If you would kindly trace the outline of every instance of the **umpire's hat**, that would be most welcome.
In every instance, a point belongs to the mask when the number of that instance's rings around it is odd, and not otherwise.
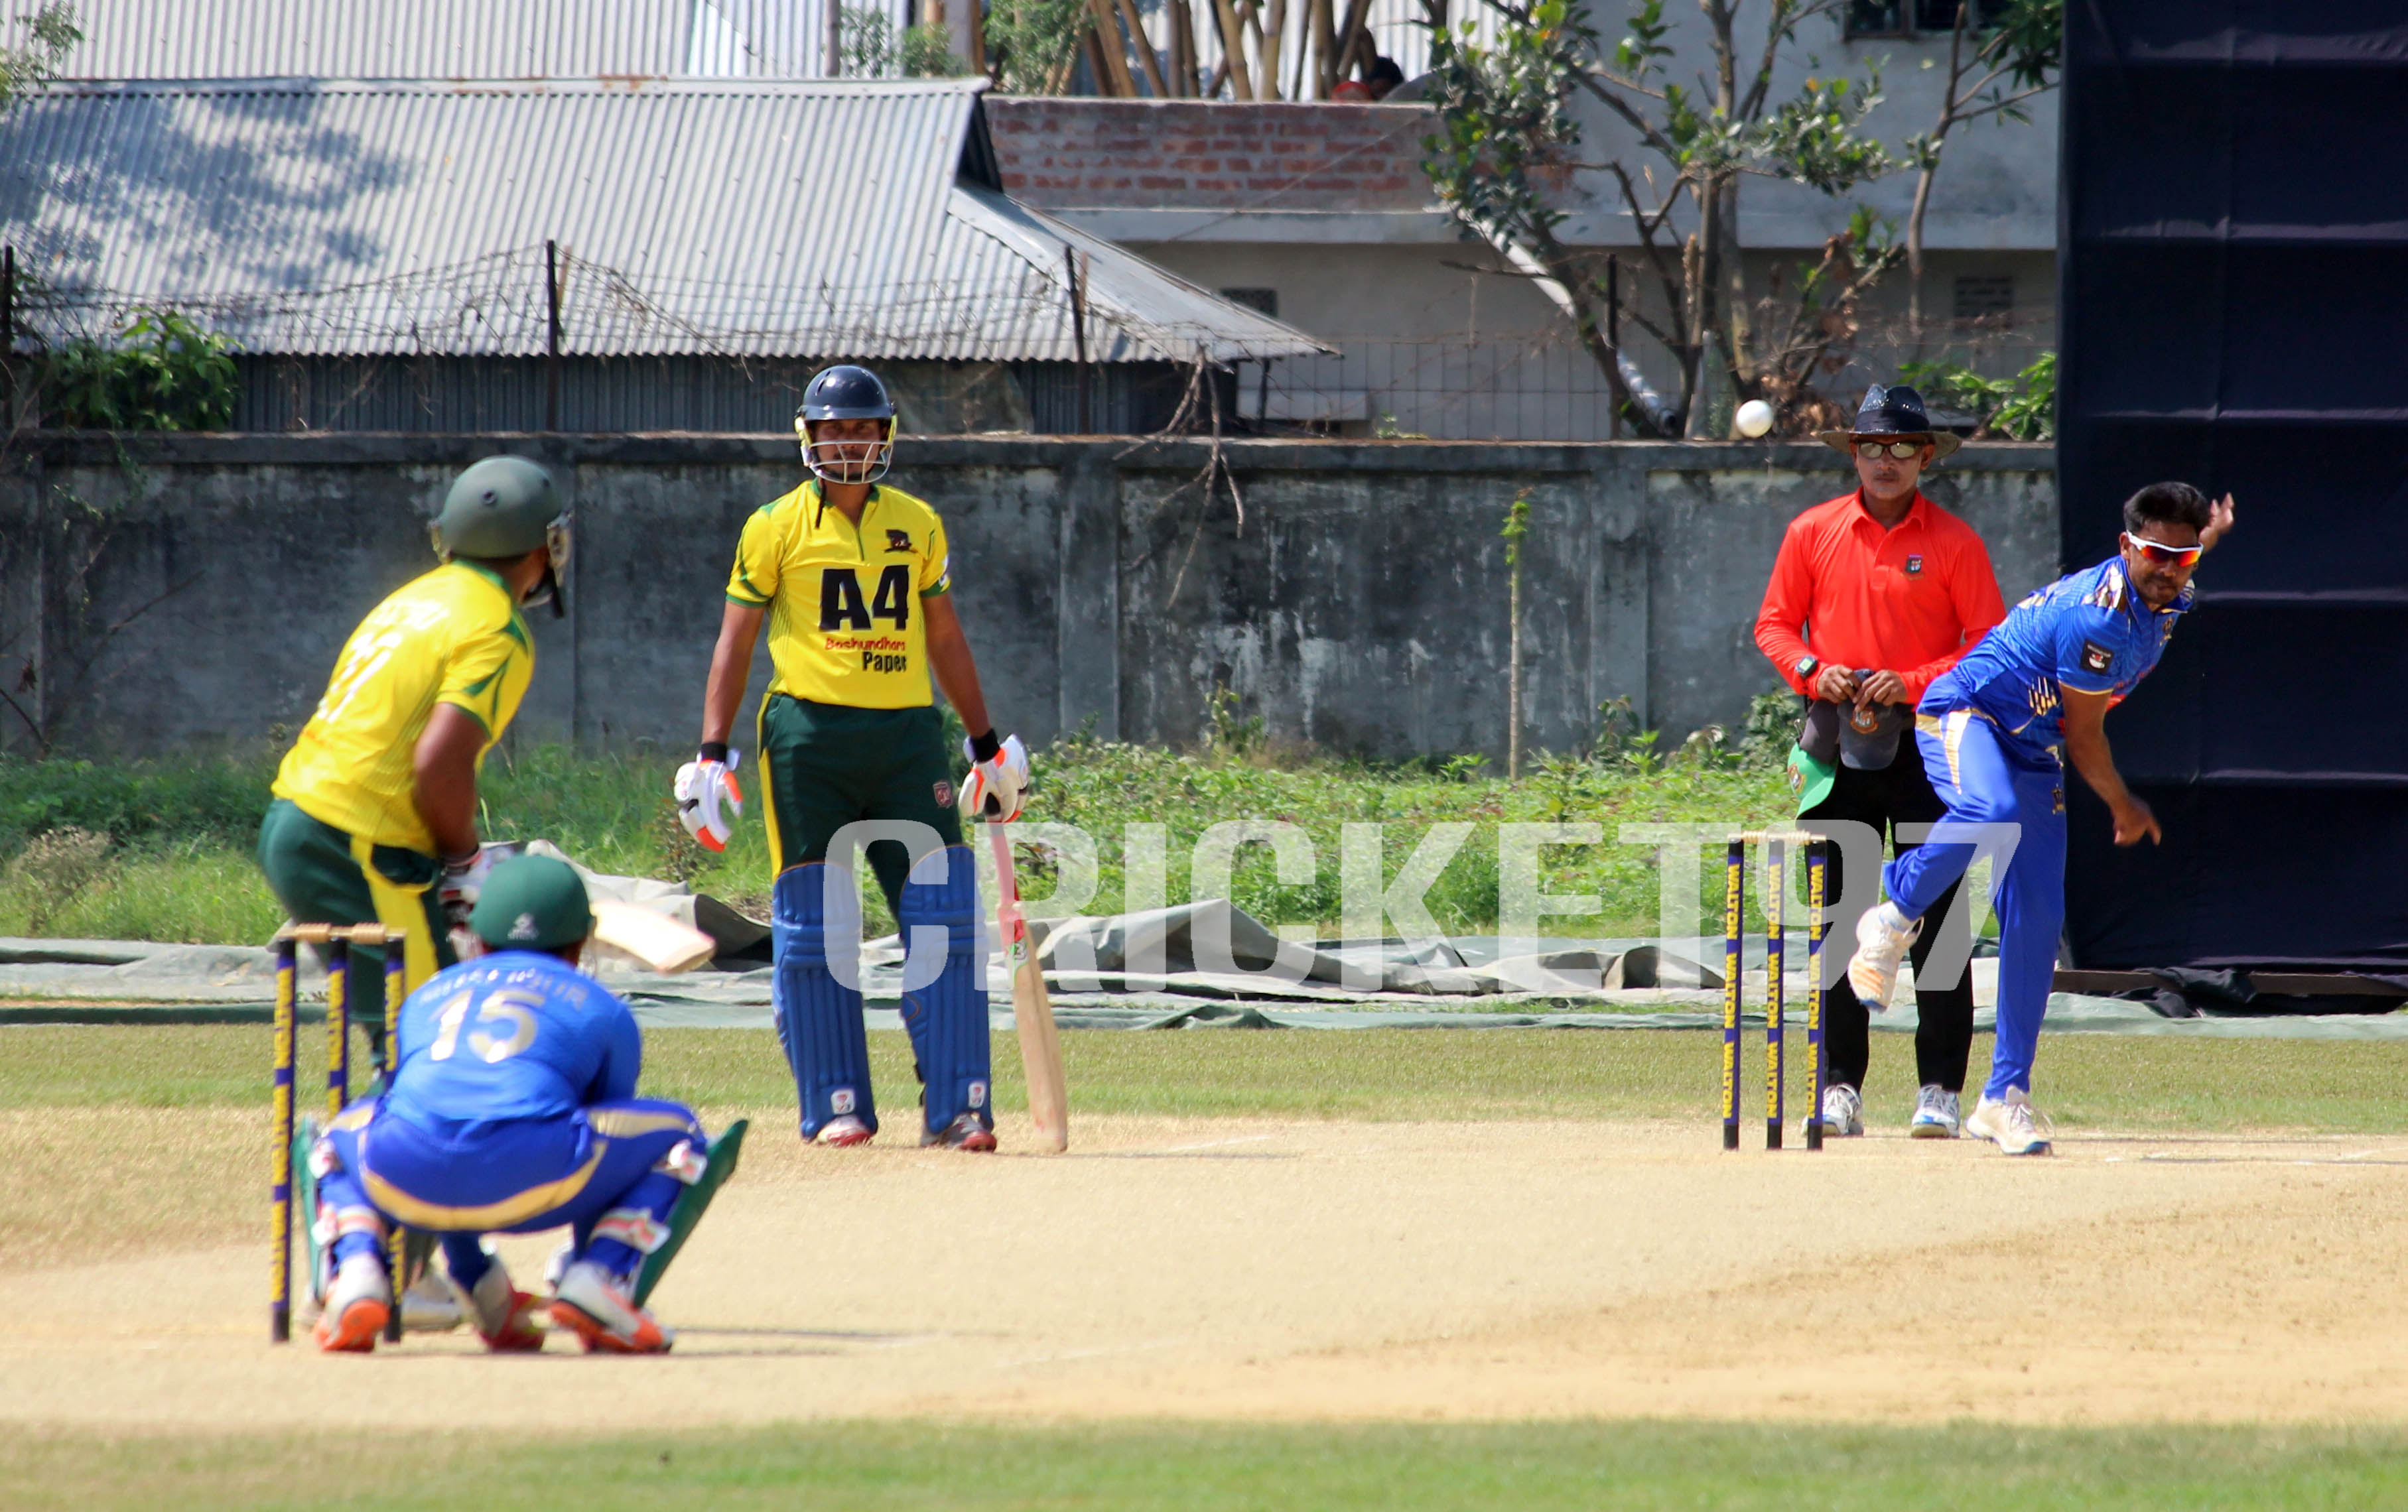
[[[1917,391],[1906,385],[1869,386],[1852,427],[1816,432],[1817,438],[1843,453],[1852,453],[1852,442],[1858,438],[1927,436],[1934,447],[1934,462],[1946,457],[1961,446],[1960,438],[1950,433],[1935,430],[1928,418],[1923,398]]]

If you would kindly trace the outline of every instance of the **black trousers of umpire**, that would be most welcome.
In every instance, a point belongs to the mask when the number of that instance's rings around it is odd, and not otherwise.
[[[1841,766],[1824,801],[1798,816],[1803,826],[1818,821],[1853,820],[1871,825],[1893,854],[1914,849],[1897,842],[1894,825],[1937,822],[1945,809],[1925,773],[1915,739],[1908,733],[1892,765],[1877,771]],[[1962,1092],[1972,1034],[1973,995],[1970,964],[1955,985],[1940,988],[1921,985],[1922,969],[1954,916],[1958,886],[1952,886],[1926,916],[1928,922],[1910,952],[1917,976],[1918,1025],[1915,1044],[1919,1083]],[[1869,1063],[1869,1015],[1842,972],[1827,993],[1824,1013],[1829,1084],[1862,1088]],[[1842,963],[1855,951],[1851,920],[1836,920],[1827,945],[1830,954]],[[1841,847],[1833,842],[1828,849],[1827,897],[1844,896],[1845,878]],[[1962,948],[1970,920],[1955,925]]]

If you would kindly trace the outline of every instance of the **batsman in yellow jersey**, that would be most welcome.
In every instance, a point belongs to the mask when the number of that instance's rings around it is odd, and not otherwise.
[[[406,982],[410,991],[455,961],[449,931],[466,922],[479,886],[478,782],[481,760],[514,718],[533,676],[535,648],[521,607],[558,601],[558,578],[568,549],[566,500],[547,471],[526,459],[498,456],[474,464],[456,479],[433,527],[440,565],[393,592],[360,623],[341,650],[324,695],[279,769],[256,856],[280,901],[294,921],[346,925],[378,922],[405,931]],[[351,973],[354,1015],[381,1033],[382,971],[364,968]],[[353,954],[380,965],[382,949],[362,946]]]
[[[1020,739],[998,737],[989,720],[972,654],[953,606],[946,530],[926,503],[881,482],[892,459],[896,412],[881,380],[861,366],[837,365],[811,379],[796,420],[810,480],[754,512],[741,535],[709,678],[699,755],[679,772],[674,791],[686,826],[708,848],[723,848],[728,833],[723,804],[741,809],[729,739],[765,618],[774,672],[758,718],[759,775],[772,855],[775,1020],[798,1090],[802,1137],[831,1147],[863,1144],[878,1131],[857,976],[858,897],[843,853],[830,865],[831,844],[849,824],[882,821],[891,836],[867,845],[869,863],[910,948],[902,1007],[924,1088],[922,1144],[994,1150],[989,1035],[975,868],[955,805],[999,822],[1017,817],[1029,773]],[[958,795],[932,694],[931,678],[964,721],[971,770]],[[933,925],[945,944],[940,964],[924,946]]]

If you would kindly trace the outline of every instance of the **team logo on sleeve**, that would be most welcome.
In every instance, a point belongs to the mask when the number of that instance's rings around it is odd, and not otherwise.
[[[2086,639],[2083,648],[2081,661],[2084,670],[2095,674],[2106,674],[2113,664],[2114,655],[2113,650]]]
[[[886,550],[891,553],[896,552],[911,552],[912,543],[908,531],[889,528],[885,531],[887,541]]]
[[[932,792],[936,805],[940,808],[948,808],[953,806],[954,795],[953,786],[950,781],[940,779],[934,783]]]

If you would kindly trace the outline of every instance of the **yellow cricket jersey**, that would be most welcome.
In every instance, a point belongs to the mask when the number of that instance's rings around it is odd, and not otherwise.
[[[481,566],[456,561],[426,574],[394,592],[363,620],[344,647],[321,704],[280,766],[272,791],[319,820],[372,842],[434,854],[436,843],[414,805],[414,749],[437,704],[455,705],[481,723],[488,750],[512,720],[531,681],[535,661],[531,635],[501,578]]]
[[[774,671],[768,691],[821,703],[865,708],[908,708],[933,703],[920,600],[949,592],[949,549],[942,522],[932,508],[919,498],[884,486],[873,487],[858,526],[823,501],[815,480],[759,508],[745,524],[726,592],[730,602],[770,609],[768,641]]]

